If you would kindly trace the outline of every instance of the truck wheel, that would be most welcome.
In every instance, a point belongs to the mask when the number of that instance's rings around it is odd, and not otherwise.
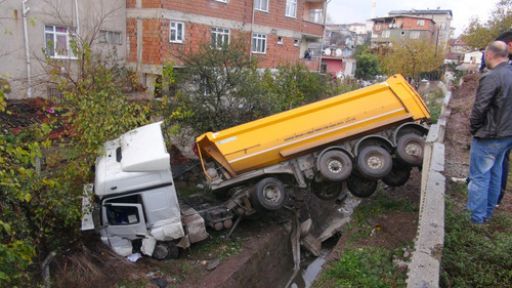
[[[410,176],[411,168],[409,167],[407,168],[393,168],[390,173],[383,178],[382,179],[383,182],[389,186],[394,187],[396,187],[404,185],[408,180]]]
[[[363,178],[363,177],[352,175],[347,181],[347,185],[349,190],[354,196],[362,198],[366,198],[370,196],[376,191],[378,182],[377,180],[372,180]]]
[[[173,259],[178,259],[180,254],[179,247],[177,247],[174,243],[170,242],[171,243],[167,243],[159,242],[155,247],[152,257],[158,260]]]
[[[167,244],[169,253],[168,254],[167,259],[178,259],[180,255],[180,249],[176,244],[172,242],[168,242]]]
[[[350,175],[353,167],[352,160],[345,152],[337,150],[332,150],[324,153],[320,158],[318,162],[318,169],[321,175],[326,179],[330,181],[336,182],[340,182],[347,179]]]
[[[415,134],[410,133],[404,135],[400,137],[397,143],[397,147],[396,151],[399,158],[406,163],[410,165],[416,166],[420,166],[423,160],[424,144],[425,140],[422,136]]]
[[[337,198],[342,191],[342,183],[332,182],[314,182],[314,180],[311,184],[311,190],[315,196],[322,200],[333,200]]]
[[[392,167],[392,158],[389,152],[384,148],[372,145],[362,148],[357,158],[357,162],[358,168],[362,175],[368,178],[373,179],[377,179],[381,178],[385,176],[391,171]]]
[[[256,184],[256,188],[252,194],[251,193],[253,205],[259,206],[265,209],[270,210],[276,210],[280,209],[283,205],[285,201],[286,197],[286,193],[282,182],[276,178],[272,177],[268,177],[261,180]]]

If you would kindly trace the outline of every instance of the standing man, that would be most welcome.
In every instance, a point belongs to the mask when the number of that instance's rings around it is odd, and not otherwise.
[[[505,155],[503,165],[502,181],[501,192],[498,200],[497,205],[501,204],[504,194],[506,190],[508,174],[509,174],[509,159],[510,149]],[[508,48],[509,56],[509,64],[511,64],[512,66],[512,30],[503,33],[498,36],[497,41],[502,41],[506,43]]]
[[[471,214],[471,223],[481,224],[488,220],[492,215],[500,194],[501,187],[503,160],[506,152],[512,145],[512,66],[508,65],[508,49],[506,43],[498,40],[488,45],[485,52],[486,65],[491,71],[481,77],[470,119],[470,127],[473,137],[470,154],[470,181],[468,187],[468,201],[467,206]]]

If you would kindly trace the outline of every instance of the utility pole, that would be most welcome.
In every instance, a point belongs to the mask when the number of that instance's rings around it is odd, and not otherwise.
[[[28,81],[27,96],[28,98],[32,98],[32,89],[31,68],[30,58],[29,43],[28,34],[27,19],[27,15],[31,8],[27,6],[27,4],[28,0],[23,0],[22,3],[22,9],[23,27],[24,31],[25,53],[26,59],[27,81]]]

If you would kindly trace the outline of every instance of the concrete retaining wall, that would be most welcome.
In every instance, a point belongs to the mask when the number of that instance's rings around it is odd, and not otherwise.
[[[445,94],[440,118],[437,124],[432,125],[426,140],[424,152],[424,160],[422,172],[421,193],[418,230],[415,245],[415,250],[412,254],[407,281],[407,288],[424,288],[439,287],[440,267],[444,238],[445,188],[445,176],[443,176],[445,159],[444,138],[447,120],[450,113],[448,106],[451,96],[451,92],[443,85],[442,87]]]

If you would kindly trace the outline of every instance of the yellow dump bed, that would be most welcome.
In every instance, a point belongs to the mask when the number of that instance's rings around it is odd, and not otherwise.
[[[198,137],[196,141],[200,155],[202,161],[212,158],[225,168],[232,176],[281,162],[301,152],[313,150],[317,147],[349,137],[395,123],[407,121],[417,121],[431,118],[428,109],[420,96],[407,82],[401,75],[394,75],[384,82],[316,102],[297,108],[217,132],[208,132]]]

